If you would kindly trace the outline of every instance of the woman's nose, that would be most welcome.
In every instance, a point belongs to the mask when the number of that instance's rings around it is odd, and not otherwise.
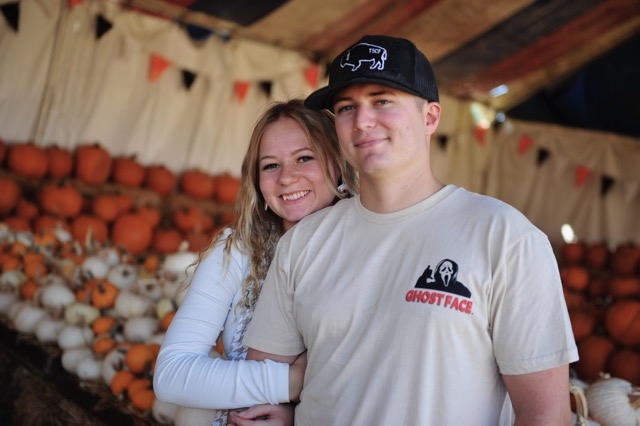
[[[282,184],[286,185],[296,181],[299,177],[298,171],[295,165],[286,164],[282,166],[280,176],[280,180]]]

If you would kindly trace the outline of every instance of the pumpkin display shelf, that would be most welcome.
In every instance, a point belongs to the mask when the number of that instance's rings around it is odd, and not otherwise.
[[[234,201],[240,181],[228,175],[211,176],[195,169],[176,175],[161,165],[142,166],[132,157],[110,157],[104,149],[95,144],[78,147],[74,153],[55,146],[40,148],[30,143],[4,144],[0,142],[0,207],[0,379],[5,386],[0,398],[0,410],[8,424],[53,425],[172,425],[177,406],[157,401],[151,385],[154,365],[162,338],[185,293],[197,254],[221,227],[232,221]],[[222,348],[213,347],[211,356],[218,356]]]

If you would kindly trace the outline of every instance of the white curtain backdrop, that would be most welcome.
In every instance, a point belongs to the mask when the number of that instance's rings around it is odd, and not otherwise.
[[[305,70],[313,64],[297,53],[245,40],[224,40],[215,35],[197,43],[177,23],[122,9],[114,1],[88,0],[70,10],[66,0],[21,0],[18,33],[0,16],[0,138],[10,143],[29,139],[42,146],[53,144],[72,148],[82,143],[99,142],[114,155],[136,155],[141,164],[162,164],[177,172],[194,167],[213,174],[228,172],[237,176],[254,122],[270,101],[305,96],[314,88],[306,79]],[[561,243],[560,225],[570,223],[580,238],[588,242],[606,241],[613,245],[631,241],[640,244],[640,140],[615,135],[520,121],[508,120],[497,130],[488,130],[481,139],[468,103],[442,95],[443,116],[432,145],[433,161],[438,178],[501,199],[519,209],[547,234],[556,246]],[[149,81],[150,57],[157,53],[172,62],[156,82]],[[95,35],[96,18],[99,14],[113,25],[99,40]],[[245,99],[240,102],[234,91],[234,83],[240,81],[251,83]],[[194,84],[188,90],[181,81],[184,69],[197,75]],[[576,184],[576,170],[583,165],[591,171],[584,183]],[[261,82],[271,83],[271,96],[261,89]],[[542,148],[549,154],[542,164],[537,160]],[[604,178],[611,179],[611,188],[603,194]],[[533,142],[525,151],[522,145],[523,135]],[[2,5],[16,0],[0,0]]]

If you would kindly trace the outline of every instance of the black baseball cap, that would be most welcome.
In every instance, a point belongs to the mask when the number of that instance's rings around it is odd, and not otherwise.
[[[352,84],[365,83],[379,84],[397,89],[426,99],[430,101],[440,101],[434,73],[430,63],[424,54],[418,50],[412,42],[406,39],[382,35],[366,35],[335,58],[329,68],[329,85],[319,89],[309,95],[305,101],[305,106],[312,109],[333,109],[333,96],[339,91]]]

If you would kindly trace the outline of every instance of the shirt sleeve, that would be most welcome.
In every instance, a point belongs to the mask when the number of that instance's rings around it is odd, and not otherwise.
[[[544,370],[573,362],[579,358],[564,298],[556,259],[546,236],[537,230],[524,236],[511,247],[496,274],[493,307],[493,316],[492,330],[496,360],[502,374],[522,374]]]
[[[237,408],[266,403],[275,404],[289,402],[289,365],[270,361],[235,361],[209,357],[210,352],[222,330],[228,315],[233,315],[232,302],[244,279],[245,269],[242,255],[235,249],[228,263],[224,264],[223,244],[218,244],[197,267],[186,295],[165,335],[157,360],[153,378],[154,390],[159,400],[183,406],[210,409]]]

